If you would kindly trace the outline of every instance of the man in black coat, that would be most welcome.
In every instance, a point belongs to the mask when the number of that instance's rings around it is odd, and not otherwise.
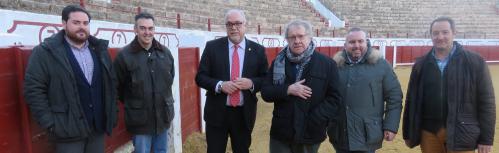
[[[414,65],[411,74],[407,91],[404,110],[403,125],[403,137],[407,146],[411,148],[420,145],[422,152],[428,152],[451,153],[457,152],[462,153],[474,153],[476,149],[480,153],[490,153],[493,145],[496,119],[496,104],[492,82],[487,64],[480,55],[465,49],[458,43],[453,40],[456,34],[454,19],[446,17],[441,17],[434,20],[431,24],[430,29],[433,45],[432,50],[417,60]]]
[[[341,99],[338,89],[338,71],[335,63],[332,59],[321,54],[315,51],[315,45],[312,41],[312,26],[308,21],[296,20],[289,23],[286,27],[285,35],[288,45],[278,55],[274,61],[262,85],[262,96],[265,101],[274,103],[274,107],[271,130],[270,131],[270,153],[317,153],[321,142],[325,140],[328,121],[336,116],[337,109]]]
[[[62,23],[64,28],[55,35],[46,39],[39,45],[34,48],[29,60],[25,76],[24,89],[24,96],[34,118],[42,128],[47,129],[51,140],[55,140],[56,152],[61,153],[104,153],[105,148],[104,141],[104,133],[111,134],[112,128],[116,125],[117,117],[115,78],[108,50],[108,41],[95,38],[89,34],[90,15],[85,9],[75,5],[69,5],[62,10]]]
[[[173,106],[174,100],[172,96],[172,86],[175,73],[174,64],[174,60],[170,50],[154,39],[155,29],[154,17],[148,13],[144,12],[135,16],[135,22],[134,29],[136,36],[134,40],[128,45],[122,48],[118,54],[114,62],[118,81],[118,91],[119,99],[125,104],[125,122],[127,131],[133,134],[134,153],[150,153],[152,151],[156,153],[164,153],[168,152],[168,130],[174,117],[174,108]]]
[[[246,39],[244,35],[246,28],[246,19],[242,10],[228,10],[225,16],[227,32],[228,36],[207,42],[207,43],[202,55],[196,79],[196,83],[201,87],[207,90],[206,97],[207,95],[204,111],[204,118],[206,125],[207,153],[225,153],[228,137],[231,136],[231,142],[233,153],[248,153],[251,142],[251,133],[255,123],[257,98],[255,94],[260,91],[262,79],[265,77],[268,65],[265,53],[264,47],[252,41]]]

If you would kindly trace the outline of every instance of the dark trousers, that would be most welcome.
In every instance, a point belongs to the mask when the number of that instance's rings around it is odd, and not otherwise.
[[[105,138],[104,133],[93,133],[88,137],[82,140],[77,141],[65,142],[56,142],[55,144],[57,153],[104,153],[105,151]]]
[[[314,144],[297,144],[289,143],[274,139],[271,138],[269,144],[269,152],[272,153],[317,153],[319,149],[320,145],[320,143]]]
[[[333,147],[335,149],[336,153],[375,153],[375,152],[374,150],[370,151],[351,151],[347,150],[334,147],[334,144]]]
[[[243,114],[243,107],[226,107],[227,111],[224,121],[224,126],[213,126],[208,123],[206,126],[207,153],[225,153],[226,150],[228,137],[230,136],[232,149],[234,153],[249,153],[249,149],[251,142],[251,132],[245,125]]]

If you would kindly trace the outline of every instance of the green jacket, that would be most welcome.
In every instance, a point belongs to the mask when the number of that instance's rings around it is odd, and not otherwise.
[[[398,80],[392,68],[382,57],[380,52],[369,47],[368,51],[362,60],[356,64],[349,63],[344,50],[336,54],[333,59],[336,61],[339,68],[339,91],[343,98],[342,105],[339,117],[332,121],[328,130],[328,134],[331,142],[336,148],[340,148],[352,151],[362,151],[375,150],[381,148],[382,142],[384,136],[383,131],[388,130],[396,133],[398,131],[400,116],[402,108],[402,91]]]
[[[85,138],[90,134],[91,128],[87,122],[80,101],[76,79],[66,54],[67,53],[64,46],[64,38],[65,32],[62,30],[56,34],[46,39],[39,45],[34,48],[30,56],[25,74],[24,89],[24,96],[34,118],[44,130],[53,127],[53,138],[57,141],[62,141],[77,140]],[[96,53],[101,64],[102,70],[103,100],[102,100],[105,113],[105,130],[110,135],[113,127],[117,124],[116,90],[115,85],[115,76],[108,50],[108,41],[100,39],[90,36],[88,40],[90,50]]]

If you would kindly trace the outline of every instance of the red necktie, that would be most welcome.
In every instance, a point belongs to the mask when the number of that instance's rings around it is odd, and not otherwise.
[[[239,47],[238,45],[234,45],[234,49],[232,57],[231,77],[231,79],[232,81],[237,79],[239,76],[239,69],[240,71],[239,64],[238,47]],[[235,107],[239,104],[240,100],[240,91],[238,90],[231,94],[230,93],[229,101],[230,105],[234,107]]]

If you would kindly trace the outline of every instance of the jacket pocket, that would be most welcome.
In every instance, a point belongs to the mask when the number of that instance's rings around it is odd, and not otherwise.
[[[377,119],[373,120],[369,119],[365,119],[365,123],[366,139],[366,143],[369,144],[374,144],[379,143],[382,141],[383,137],[382,123],[381,119]]]
[[[315,140],[324,138],[326,135],[328,122],[321,122],[310,118],[305,121],[306,125],[306,129],[305,134],[304,133],[306,139],[311,139]]]
[[[127,96],[130,96],[132,98],[137,98],[142,99],[144,96],[144,74],[142,74],[140,69],[139,66],[135,66],[130,68],[130,76],[131,82],[129,88],[130,88],[129,90],[131,93],[132,94]]]
[[[51,110],[53,114],[54,119],[53,136],[58,140],[65,139],[69,139],[73,137],[77,137],[79,135],[78,128],[76,125],[77,120],[75,120],[69,116],[72,114],[68,112],[68,105],[66,104],[60,104],[58,105],[53,105],[51,106]]]
[[[471,120],[468,120],[460,121],[456,126],[454,134],[455,142],[456,147],[463,148],[468,148],[472,149],[476,147],[476,144],[480,134],[479,122]]]
[[[169,98],[165,98],[165,106],[164,110],[167,111],[163,114],[165,115],[163,118],[165,123],[170,124],[173,119],[175,115],[174,112],[174,104],[173,106],[174,101],[172,97],[167,97]]]
[[[127,125],[134,125],[132,126],[142,125],[146,124],[148,119],[147,116],[147,112],[145,108],[144,109],[144,104],[142,101],[138,100],[130,100],[126,103],[125,110],[125,121]]]
[[[363,146],[366,142],[366,137],[365,124],[362,118],[356,114],[350,111],[347,111],[347,130],[348,140],[352,147],[353,146]]]

